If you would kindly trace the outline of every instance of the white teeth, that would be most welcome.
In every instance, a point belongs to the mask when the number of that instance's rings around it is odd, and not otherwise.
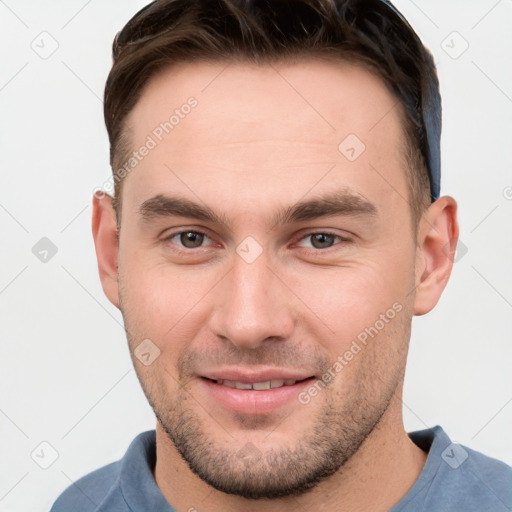
[[[220,379],[216,381],[218,385],[219,384],[224,385],[228,387],[243,390],[253,389],[254,390],[265,390],[277,388],[284,386],[284,385],[289,386],[294,384],[298,381],[291,379],[284,380],[282,379],[277,379],[269,381],[260,382],[252,383],[245,383],[234,381],[224,380]]]
[[[263,390],[270,389],[271,385],[271,381],[267,381],[265,382],[254,383],[251,387],[255,390]]]
[[[247,383],[235,382],[235,388],[238,389],[242,390],[251,389],[252,387],[253,386],[249,383]]]

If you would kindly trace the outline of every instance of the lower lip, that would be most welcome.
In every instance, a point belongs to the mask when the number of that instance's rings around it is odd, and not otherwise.
[[[314,379],[313,377],[294,384],[266,390],[241,390],[229,387],[204,378],[199,378],[200,382],[204,385],[207,391],[221,406],[236,413],[250,415],[260,415],[270,413],[289,403],[294,400],[298,401],[298,396],[301,391],[312,383]]]

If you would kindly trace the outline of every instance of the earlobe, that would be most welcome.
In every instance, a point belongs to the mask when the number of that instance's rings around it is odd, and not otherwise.
[[[119,309],[118,269],[118,259],[119,247],[116,218],[112,202],[112,197],[106,194],[99,195],[95,194],[93,200],[92,229],[101,283],[107,298]]]
[[[422,315],[427,313],[435,307],[448,281],[453,266],[453,262],[459,234],[457,215],[457,202],[449,196],[443,196],[433,203],[420,221],[418,232],[416,274],[416,290],[414,308],[414,315]]]

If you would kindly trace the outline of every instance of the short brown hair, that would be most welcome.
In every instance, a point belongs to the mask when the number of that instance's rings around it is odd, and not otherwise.
[[[433,59],[407,22],[389,2],[381,0],[156,0],[137,13],[116,36],[113,46],[113,65],[106,83],[104,102],[104,115],[110,142],[110,158],[114,179],[114,206],[119,229],[120,225],[122,176],[117,173],[130,151],[130,138],[125,125],[127,116],[137,103],[149,81],[162,70],[177,62],[199,60],[268,63],[287,60],[303,56],[332,57],[359,63],[377,74],[400,101],[403,121],[403,156],[409,184],[409,198],[414,228],[431,201],[431,185],[427,163],[428,143],[423,114],[423,97],[427,91],[439,95],[439,87]]]

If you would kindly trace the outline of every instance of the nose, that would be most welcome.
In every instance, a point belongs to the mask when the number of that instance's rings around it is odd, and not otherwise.
[[[252,264],[247,262],[237,254],[234,255],[234,263],[232,269],[218,286],[216,296],[217,303],[210,318],[210,325],[213,331],[218,337],[228,340],[239,348],[257,348],[266,341],[287,339],[291,336],[294,326],[293,302],[287,289],[269,266],[269,261],[264,251]]]

